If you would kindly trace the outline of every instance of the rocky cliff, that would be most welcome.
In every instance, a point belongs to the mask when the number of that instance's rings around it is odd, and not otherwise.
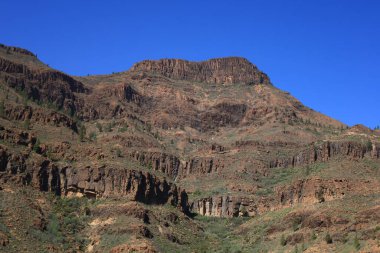
[[[44,109],[34,107],[25,105],[20,105],[4,104],[4,117],[9,120],[18,121],[23,121],[28,120],[32,124],[38,124],[45,125],[45,124],[53,126],[63,126],[68,128],[76,132],[78,129],[77,122],[70,117],[62,113],[53,110],[49,111]]]
[[[121,198],[127,198],[130,200],[142,202],[148,204],[163,204],[168,203],[179,208],[185,213],[189,213],[188,201],[186,191],[179,188],[175,185],[157,177],[149,173],[144,173],[140,171],[123,169],[118,169],[103,167],[88,167],[80,168],[66,167],[60,168],[48,159],[41,157],[30,159],[30,153],[19,154],[11,152],[4,147],[0,146],[0,182],[5,183],[13,182],[15,184],[26,185],[30,185],[41,191],[52,192],[58,195],[70,195],[85,196],[91,198],[104,198],[108,197]]]
[[[200,62],[192,62],[176,59],[164,59],[156,61],[147,60],[138,63],[133,66],[130,71],[135,73],[144,72],[149,72],[162,75],[169,78],[183,80],[220,84],[244,83],[253,85],[256,84],[265,84],[269,85],[270,83],[268,76],[257,69],[258,68],[247,60],[239,57],[229,57],[227,58],[221,58]]]
[[[41,102],[54,104],[56,107],[64,109],[70,112],[75,112],[78,108],[80,103],[74,94],[75,93],[84,93],[88,91],[81,82],[77,81],[71,77],[61,72],[53,70],[34,70],[23,64],[13,62],[4,58],[0,58],[0,80],[2,80],[10,87],[16,89],[16,90],[25,94],[26,98]]]
[[[342,141],[336,142],[328,141],[324,141],[322,144],[312,145],[306,149],[291,157],[279,157],[269,162],[269,168],[282,167],[282,168],[308,165],[317,162],[325,162],[332,158],[340,155],[348,158],[355,159],[362,159],[366,153],[369,153],[372,157],[377,158],[379,157],[378,144],[373,144],[369,142],[368,144],[364,144],[359,142],[349,141]]]
[[[215,173],[224,168],[224,164],[223,161],[214,157],[197,157],[191,158],[185,161],[182,161],[177,157],[173,155],[164,153],[156,152],[136,152],[131,152],[130,156],[137,161],[142,165],[150,168],[155,171],[159,171],[167,175],[173,179],[177,179],[184,178],[190,175],[202,175],[204,174]]]
[[[376,193],[380,191],[380,184],[375,180],[362,180],[334,179],[309,178],[307,179],[301,179],[294,182],[289,185],[275,187],[273,196],[263,197],[256,197],[226,196],[216,196],[200,199],[191,203],[191,210],[196,213],[206,216],[225,217],[254,216],[267,212],[293,206],[297,204],[308,204],[321,203],[343,198],[351,195],[368,195]]]

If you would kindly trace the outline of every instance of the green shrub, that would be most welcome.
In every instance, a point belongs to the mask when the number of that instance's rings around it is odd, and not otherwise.
[[[367,151],[371,151],[372,149],[372,142],[369,140],[368,140],[366,145]]]
[[[0,117],[5,117],[5,108],[4,101],[3,99],[0,103]]]
[[[201,191],[198,189],[194,191],[193,195],[196,196],[200,196],[201,195]]]
[[[108,124],[106,124],[104,131],[107,132],[111,132],[112,130],[112,126],[109,122]]]
[[[282,235],[280,240],[280,244],[281,246],[285,246],[287,243],[287,242],[284,235]]]
[[[325,240],[327,244],[332,244],[333,242],[333,241],[331,236],[328,232],[325,237]]]
[[[37,153],[39,153],[41,151],[40,146],[40,141],[38,138],[33,146],[33,151]]]
[[[121,152],[122,151],[118,148],[117,147],[115,151],[116,153],[117,158],[118,157],[122,157]]]
[[[317,239],[317,235],[316,235],[315,231],[313,231],[311,236],[311,240],[316,240]]]
[[[97,137],[96,133],[95,132],[91,132],[89,135],[89,139],[92,141],[96,141]]]
[[[123,124],[125,125],[118,130],[120,132],[126,132],[127,131],[129,127],[128,124]]]
[[[28,118],[26,118],[23,124],[24,125],[24,129],[26,130],[30,130],[30,119]]]
[[[357,235],[356,233],[354,240],[354,246],[356,250],[359,250],[361,246],[359,240],[357,236]]]
[[[85,138],[86,134],[86,129],[84,125],[83,124],[80,126],[79,133],[79,137],[81,142],[83,142]]]
[[[99,132],[103,132],[103,129],[101,124],[97,122],[96,125],[97,129],[98,127]]]

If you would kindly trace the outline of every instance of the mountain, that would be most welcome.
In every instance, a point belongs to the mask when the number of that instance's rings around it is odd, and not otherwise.
[[[197,62],[176,59],[148,60],[137,63],[129,70],[110,75],[72,76],[51,68],[37,59],[36,55],[24,49],[0,45],[0,249],[5,252],[244,252],[288,252],[292,251],[319,252],[379,252],[380,225],[380,131],[369,129],[362,125],[350,126],[310,109],[288,93],[277,89],[267,75],[246,59],[239,57],[220,58]]]

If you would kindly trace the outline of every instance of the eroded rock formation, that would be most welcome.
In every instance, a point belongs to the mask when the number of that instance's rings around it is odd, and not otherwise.
[[[269,78],[265,74],[258,70],[258,68],[247,60],[239,57],[230,57],[226,58],[221,58],[200,62],[192,62],[176,59],[164,59],[156,61],[147,60],[136,64],[129,70],[136,73],[145,71],[159,74],[169,78],[201,82],[221,84],[243,83],[246,84],[270,84]]]
[[[253,216],[270,211],[277,210],[295,205],[300,203],[305,204],[323,203],[324,202],[343,198],[348,195],[363,194],[372,194],[380,191],[380,187],[379,182],[366,180],[330,179],[312,178],[295,181],[289,185],[278,187],[274,190],[273,196],[251,198],[235,196],[216,196],[200,199],[191,203],[191,211],[205,216],[226,217]]]
[[[288,167],[292,167],[308,165],[317,162],[325,162],[332,158],[340,155],[354,159],[362,159],[367,152],[371,153],[372,156],[378,158],[379,150],[377,146],[372,144],[368,146],[358,142],[343,141],[337,142],[326,141],[319,145],[313,145],[306,149],[291,157],[277,158],[269,162],[269,168],[281,167],[285,168]]]
[[[57,195],[68,195],[77,194],[86,196],[90,198],[112,197],[121,198],[125,197],[131,200],[137,201],[149,204],[163,204],[167,203],[180,208],[184,213],[189,213],[188,198],[185,190],[178,188],[175,184],[167,182],[165,179],[160,179],[148,172],[144,173],[140,171],[124,169],[118,169],[103,167],[93,167],[77,168],[69,167],[59,168],[49,160],[41,158],[28,161],[28,154],[13,154],[0,146],[0,182],[11,182],[22,185],[30,185],[42,191],[55,193]]]

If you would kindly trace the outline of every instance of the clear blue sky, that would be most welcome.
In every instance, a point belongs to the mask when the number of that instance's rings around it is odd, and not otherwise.
[[[228,56],[242,56],[247,58],[270,76],[275,86],[288,91],[309,107],[333,117],[350,125],[360,123],[373,127],[380,123],[380,0],[313,0],[209,1],[143,1],[87,0],[44,1],[34,0],[2,0],[0,4],[2,11],[0,18],[0,43],[26,48],[38,54],[40,59],[55,68],[74,75],[109,73],[128,69],[132,64],[143,59],[180,58],[191,60],[204,60],[210,58]]]

